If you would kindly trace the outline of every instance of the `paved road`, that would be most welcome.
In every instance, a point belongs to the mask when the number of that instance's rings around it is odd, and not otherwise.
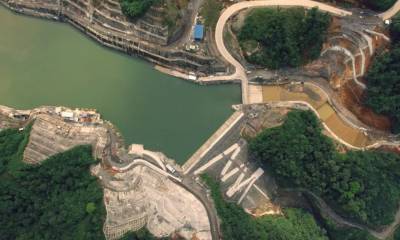
[[[318,7],[320,10],[328,12],[332,14],[342,16],[351,15],[351,12],[336,8],[329,5],[309,0],[299,0],[295,1],[281,0],[262,0],[258,1],[242,2],[233,5],[224,10],[218,21],[216,26],[215,33],[216,44],[220,54],[224,57],[226,61],[233,65],[236,71],[231,75],[227,76],[206,77],[200,79],[201,81],[220,80],[225,80],[229,81],[231,80],[240,79],[242,83],[242,103],[245,104],[249,103],[248,88],[248,79],[244,68],[229,52],[224,44],[223,35],[224,26],[231,16],[244,9],[249,8],[272,6],[300,6],[308,8]]]
[[[257,1],[241,2],[233,5],[224,10],[217,23],[215,31],[215,39],[218,50],[225,60],[235,67],[235,71],[233,74],[224,76],[216,76],[200,78],[201,81],[212,81],[216,80],[223,81],[230,81],[238,79],[241,80],[242,88],[242,103],[245,104],[249,103],[248,80],[244,67],[230,54],[225,45],[223,39],[224,27],[226,23],[231,17],[241,10],[249,8],[273,6],[301,6],[307,8],[317,7],[321,10],[334,15],[343,16],[351,15],[351,12],[344,10],[325,4],[309,0],[299,0],[295,1],[283,0],[259,0]],[[376,232],[370,231],[373,235],[381,239],[387,236],[391,233],[400,220],[400,209],[396,215],[396,220],[392,225],[380,232]],[[400,10],[400,0],[398,0],[392,8],[378,16],[384,20],[391,18]],[[329,92],[324,91],[330,98]]]
[[[182,183],[177,183],[191,193],[202,203],[206,210],[209,219],[211,235],[213,240],[217,240],[220,239],[220,235],[218,217],[215,206],[213,204],[210,199],[207,198],[207,193],[203,190],[206,190],[198,184],[191,178],[188,176],[184,176],[183,181]]]
[[[322,212],[330,218],[336,222],[342,225],[363,230],[367,231],[373,236],[378,239],[384,240],[391,236],[397,228],[397,227],[400,222],[400,208],[396,213],[394,222],[386,227],[380,231],[377,231],[368,227],[368,226],[361,224],[352,222],[342,217],[335,212],[323,199],[307,189],[300,188],[294,189],[285,189],[284,190],[292,192],[302,193],[307,195],[315,200],[315,202],[320,210]]]
[[[395,15],[400,11],[400,0],[397,0],[397,1],[390,9],[385,12],[378,15],[381,19],[386,20],[391,18]]]

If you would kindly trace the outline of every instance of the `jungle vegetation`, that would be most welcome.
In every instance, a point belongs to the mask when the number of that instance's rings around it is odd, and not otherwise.
[[[157,238],[152,235],[147,229],[143,228],[138,231],[134,232],[130,232],[126,234],[121,238],[118,240],[168,240],[171,238]]]
[[[121,0],[120,3],[122,11],[126,16],[132,19],[134,19],[143,16],[152,5],[160,1],[158,0]]]
[[[366,7],[377,12],[382,12],[387,10],[392,6],[393,6],[396,1],[397,0],[323,0],[323,2],[329,2],[333,4],[338,5],[345,8],[364,7]]]
[[[273,69],[285,67],[296,67],[307,63],[319,57],[322,46],[326,38],[327,32],[331,19],[329,15],[321,12],[316,8],[308,10],[301,8],[292,8],[284,9],[278,8],[274,9],[270,8],[252,10],[246,18],[244,25],[239,32],[238,39],[248,61],[255,64]]]
[[[362,0],[361,2],[366,6],[371,9],[375,11],[382,12],[387,10],[393,6],[396,1],[397,0]]]
[[[1,168],[0,177],[0,233],[1,239],[35,240],[50,240],[54,239],[67,240],[92,240],[105,239],[102,229],[105,216],[105,209],[103,203],[103,192],[95,177],[90,175],[89,166],[97,162],[92,157],[91,146],[81,146],[49,158],[40,165],[27,165],[22,162],[22,154],[30,128],[20,131],[12,129],[0,131],[0,164]]]
[[[332,140],[323,134],[321,124],[315,115],[310,111],[300,111],[296,110],[289,113],[283,125],[275,128],[266,129],[255,138],[250,141],[249,148],[252,155],[262,164],[271,169],[281,186],[292,188],[304,188],[313,192],[321,197],[342,216],[374,227],[389,224],[394,220],[394,215],[399,206],[400,194],[400,158],[397,154],[378,151],[350,151],[344,154],[338,153]]]
[[[392,40],[392,44],[389,50],[378,53],[374,60],[365,77],[367,82],[366,99],[365,104],[372,108],[375,112],[389,116],[392,120],[392,133],[400,133],[400,15],[398,15],[392,19],[394,20],[390,26],[390,32]]]
[[[242,207],[239,206],[235,203],[227,202],[223,199],[219,183],[211,177],[207,175],[202,175],[203,181],[207,184],[211,191],[211,195],[216,207],[218,215],[221,220],[221,228],[224,239],[235,240],[246,240],[250,239],[267,240],[327,240],[325,233],[316,223],[311,214],[299,209],[284,209],[284,216],[267,216],[259,218],[254,218],[245,212]]]
[[[365,230],[360,230],[362,229],[348,227],[346,226],[338,225],[330,219],[328,219],[325,217],[321,215],[318,216],[320,223],[326,231],[329,239],[332,240],[379,240],[370,234]]]

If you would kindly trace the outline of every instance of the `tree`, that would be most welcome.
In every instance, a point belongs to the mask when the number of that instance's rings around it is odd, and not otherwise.
[[[392,18],[392,21],[389,27],[391,39],[393,41],[391,42],[398,43],[400,39],[400,15],[398,14]]]
[[[345,154],[339,154],[335,149],[333,142],[321,133],[321,126],[316,116],[311,111],[292,111],[288,115],[284,124],[279,127],[265,130],[256,137],[250,141],[250,151],[256,159],[273,171],[281,186],[306,188],[325,199],[329,203],[342,215],[369,225],[385,225],[391,223],[394,219],[394,214],[399,206],[400,194],[400,171],[400,157],[396,154],[378,151],[350,151]]]
[[[11,171],[16,168],[20,165],[19,159],[22,158],[23,150],[27,143],[31,126],[27,126],[24,131],[19,131],[16,129],[7,129],[0,132],[0,176],[7,171]]]
[[[152,235],[147,229],[141,229],[138,231],[134,232],[130,232],[124,235],[120,240],[167,240],[171,239],[169,237],[165,238],[157,238]],[[176,238],[176,240],[178,240],[181,238]]]
[[[400,47],[396,45],[392,47],[390,52],[383,53],[375,58],[372,66],[367,73],[366,78],[368,86],[366,93],[366,104],[372,108],[375,112],[387,115],[391,117],[393,122],[392,131],[396,133],[400,132],[400,127],[399,123],[400,117],[400,55]]]
[[[49,158],[40,165],[27,165],[21,162],[22,153],[18,159],[12,160],[20,163],[19,167],[13,171],[8,171],[10,162],[0,158],[2,164],[8,170],[2,174],[0,180],[0,233],[3,239],[39,240],[56,239],[64,240],[75,239],[104,239],[102,228],[105,217],[105,209],[103,203],[103,191],[97,182],[97,178],[90,175],[89,166],[97,162],[92,158],[91,146],[81,146]],[[0,138],[9,144],[16,138],[14,133],[6,139]],[[15,153],[23,145],[23,141],[18,141],[21,146],[9,148]],[[10,130],[5,134],[14,132]],[[5,149],[0,147],[1,151]]]
[[[143,16],[151,6],[157,2],[157,0],[121,0],[120,4],[121,6],[122,12],[128,17],[134,19]]]
[[[234,203],[229,203],[224,200],[221,194],[221,190],[219,185],[214,179],[207,175],[202,175],[203,180],[211,190],[211,195],[215,204],[218,214],[221,220],[221,227],[223,238],[231,240],[245,240],[249,239],[268,240],[307,240],[311,239],[316,240],[328,240],[322,229],[320,229],[311,215],[299,209],[286,209],[283,216],[268,216],[255,219],[253,218],[244,211],[242,207]]]
[[[294,67],[299,66],[317,58],[319,55],[326,37],[327,29],[330,24],[330,16],[321,12],[316,8],[307,11],[303,8],[275,9],[265,8],[267,9],[258,9],[251,11],[238,35],[239,41],[246,54],[246,58],[251,62],[256,64],[274,69],[284,67]],[[256,40],[257,44],[247,44]],[[251,50],[246,46],[253,46]]]
[[[390,26],[390,32],[392,40],[392,45],[389,51],[379,53],[375,58],[365,77],[368,85],[366,92],[366,105],[372,108],[375,112],[389,116],[392,120],[392,133],[400,133],[400,71],[399,65],[400,55],[400,15],[396,15],[393,19],[393,21]]]
[[[396,0],[362,0],[362,3],[373,10],[380,12],[388,10],[391,6],[392,7]]]

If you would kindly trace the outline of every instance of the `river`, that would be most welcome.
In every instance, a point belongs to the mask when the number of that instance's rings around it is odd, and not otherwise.
[[[65,106],[95,108],[102,114],[103,118],[111,121],[121,132],[127,144],[134,143],[144,144],[145,148],[162,152],[182,164],[226,119],[232,112],[230,105],[240,103],[240,87],[231,85],[201,86],[163,74],[153,69],[151,65],[139,59],[127,56],[101,46],[66,24],[17,15],[0,6],[0,104],[22,109],[26,109],[44,105],[61,105]]]

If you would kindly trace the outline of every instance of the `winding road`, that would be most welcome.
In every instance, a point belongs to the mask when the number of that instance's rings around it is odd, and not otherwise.
[[[386,20],[390,19],[396,15],[400,10],[400,0],[397,0],[395,4],[388,10],[378,15],[382,20]]]
[[[283,6],[290,7],[299,6],[303,7],[308,8],[318,7],[320,10],[328,12],[335,15],[342,16],[351,15],[352,13],[348,11],[336,8],[332,6],[326,4],[313,1],[309,0],[299,0],[295,1],[281,0],[260,0],[258,1],[240,2],[236,4],[232,5],[223,11],[217,23],[215,31],[215,38],[217,47],[220,53],[225,59],[225,60],[235,67],[235,72],[231,75],[224,76],[206,77],[200,79],[201,81],[220,80],[233,80],[240,79],[242,87],[242,104],[249,104],[248,87],[248,79],[244,68],[241,63],[234,58],[229,52],[226,47],[224,43],[223,37],[224,29],[225,25],[230,18],[232,16],[243,9],[272,6]]]
[[[242,104],[249,104],[249,81],[246,74],[246,70],[239,61],[234,58],[227,49],[224,42],[224,27],[231,17],[240,11],[245,9],[252,8],[274,6],[294,7],[297,6],[307,8],[317,7],[321,10],[337,16],[347,16],[352,15],[352,12],[348,11],[326,4],[309,0],[298,0],[294,1],[286,0],[257,0],[253,1],[245,1],[234,4],[224,10],[218,20],[215,31],[215,37],[217,48],[223,58],[235,68],[234,74],[222,76],[212,76],[200,78],[199,81],[225,81],[240,80],[242,89]],[[391,225],[379,232],[374,231],[363,226],[356,226],[365,229],[379,239],[383,239],[391,235],[400,221],[400,209],[396,215],[396,220]],[[385,12],[378,15],[382,20],[387,20],[393,17],[396,13],[400,11],[400,0],[397,0],[393,7]],[[331,99],[331,95],[323,89],[322,89],[327,96]],[[346,225],[352,225],[352,223],[346,221]],[[383,144],[382,142],[378,142],[377,145]]]
[[[224,42],[224,28],[229,19],[237,13],[242,10],[250,8],[256,8],[274,6],[311,8],[316,7],[320,9],[318,10],[324,11],[337,16],[348,16],[352,15],[352,12],[348,11],[326,4],[310,0],[298,0],[294,1],[284,0],[257,0],[253,1],[245,1],[234,4],[223,10],[223,11],[218,20],[215,31],[215,39],[217,48],[223,58],[235,68],[234,73],[230,75],[201,77],[199,80],[204,82],[211,81],[228,81],[241,80],[242,97],[242,104],[250,104],[249,98],[249,82],[246,70],[239,61],[234,58],[227,49]],[[378,15],[383,20],[391,19],[400,9],[400,0],[398,0],[394,5],[394,6],[387,11]],[[375,143],[366,148],[372,148],[384,145],[392,145],[397,143],[392,143],[389,141],[382,140]],[[330,102],[335,102],[331,91],[326,91],[326,89],[322,89],[326,95],[328,95]],[[337,113],[347,122],[355,122],[340,111]],[[364,126],[353,124],[351,125],[359,129],[364,129]],[[340,110],[336,105],[336,110]],[[344,139],[340,139],[342,143]],[[352,146],[350,143],[346,145]]]
[[[198,80],[206,82],[209,81],[224,81],[241,80],[242,86],[242,104],[249,104],[248,87],[248,79],[244,68],[241,63],[234,58],[227,49],[224,42],[224,28],[229,18],[242,10],[250,8],[256,8],[274,6],[294,7],[298,6],[299,7],[310,8],[317,7],[321,10],[337,16],[347,16],[352,15],[352,12],[348,11],[326,4],[310,0],[299,0],[295,1],[283,0],[258,0],[254,1],[247,1],[234,4],[224,10],[223,11],[218,20],[215,31],[215,37],[217,48],[223,58],[235,68],[234,73],[230,75],[218,76],[213,76],[203,77]],[[394,6],[387,11],[378,15],[383,20],[391,19],[400,9],[400,0],[398,0],[394,5]]]

